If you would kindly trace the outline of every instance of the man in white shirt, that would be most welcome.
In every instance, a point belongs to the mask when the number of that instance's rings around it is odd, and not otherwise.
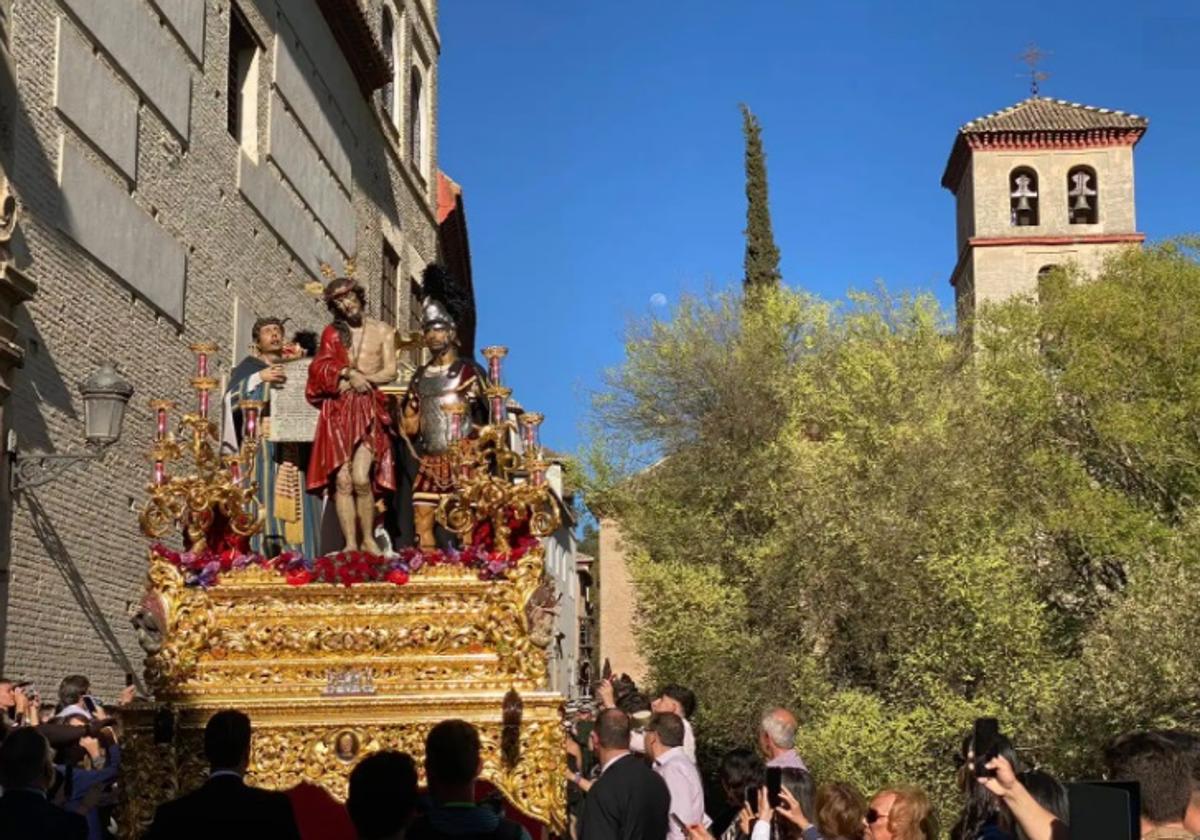
[[[684,728],[683,750],[692,761],[696,762],[695,739],[689,719],[695,710],[696,702],[694,693],[687,687],[671,684],[664,687],[651,703],[651,712],[656,713],[673,713],[682,719]],[[597,695],[602,708],[616,708],[612,680],[606,679],[601,682],[597,690]],[[642,732],[634,731],[631,735],[630,748],[633,752],[647,753]]]
[[[647,754],[654,760],[654,771],[666,782],[670,795],[670,812],[667,836],[668,840],[686,840],[688,827],[699,825],[706,827],[711,823],[704,811],[703,784],[696,765],[683,750],[684,720],[673,712],[655,712],[645,729],[644,740]]]

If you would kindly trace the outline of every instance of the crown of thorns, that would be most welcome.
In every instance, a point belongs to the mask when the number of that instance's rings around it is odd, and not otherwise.
[[[325,288],[322,295],[325,301],[329,302],[357,290],[362,290],[362,286],[350,277],[340,277],[329,283]]]

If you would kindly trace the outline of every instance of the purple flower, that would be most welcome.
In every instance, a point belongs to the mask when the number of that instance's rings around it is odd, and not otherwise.
[[[415,572],[422,568],[425,562],[423,555],[417,552],[408,560],[408,568],[410,572]],[[403,553],[400,557],[404,558]]]
[[[200,570],[197,581],[202,586],[206,588],[215,584],[220,570],[220,565],[219,561],[213,561],[208,563]]]
[[[490,560],[486,565],[486,569],[492,577],[499,577],[503,575],[507,569],[507,563],[501,559]]]

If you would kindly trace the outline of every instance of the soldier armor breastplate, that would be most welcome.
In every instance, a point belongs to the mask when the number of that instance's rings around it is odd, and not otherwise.
[[[420,434],[425,452],[431,454],[442,454],[449,449],[451,438],[451,421],[443,406],[455,402],[468,402],[470,388],[464,388],[463,384],[473,373],[468,365],[459,365],[454,376],[449,375],[456,365],[452,365],[446,369],[427,368],[419,377],[416,387],[420,400]],[[464,426],[470,422],[469,414],[463,414],[462,419]]]

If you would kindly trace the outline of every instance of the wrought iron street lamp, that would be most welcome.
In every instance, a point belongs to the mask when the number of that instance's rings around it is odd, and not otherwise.
[[[73,465],[102,459],[108,448],[120,438],[127,404],[134,391],[133,386],[122,378],[111,363],[105,363],[79,386],[84,405],[85,439],[89,451],[81,453],[22,454],[17,449],[15,432],[10,429],[7,450],[11,465],[11,490],[15,492],[40,486],[52,482]]]

